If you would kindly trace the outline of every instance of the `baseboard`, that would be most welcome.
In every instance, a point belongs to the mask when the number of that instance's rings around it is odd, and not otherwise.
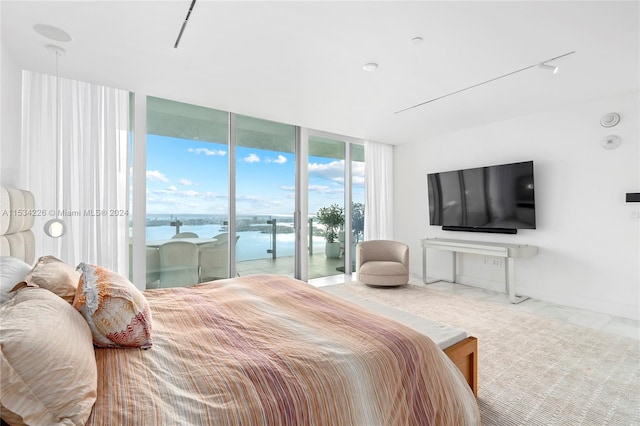
[[[561,305],[577,309],[585,310],[633,320],[640,321],[640,306],[631,304],[605,300],[602,297],[597,299],[585,297],[580,294],[567,295],[563,297],[556,294],[549,294],[538,289],[524,286],[518,286],[518,293],[526,295],[533,299],[543,301],[548,303]]]

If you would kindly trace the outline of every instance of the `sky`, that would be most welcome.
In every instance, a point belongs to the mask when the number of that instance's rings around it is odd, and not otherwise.
[[[228,210],[228,145],[154,135],[147,135],[147,215],[162,214],[183,214],[226,215]],[[295,159],[293,153],[269,151],[238,146],[236,154],[236,215],[292,215],[295,201],[294,197]],[[318,157],[309,157],[309,214],[314,215],[319,208],[335,203],[343,206],[344,198],[343,160]],[[364,163],[356,163],[353,172],[353,202],[364,202]]]

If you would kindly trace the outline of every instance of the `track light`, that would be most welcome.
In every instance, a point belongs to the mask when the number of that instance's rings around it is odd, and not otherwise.
[[[530,69],[538,67],[552,71],[554,75],[558,72],[559,68],[558,66],[548,65],[547,62],[551,62],[576,53],[576,51],[572,51],[567,53],[551,58],[539,63],[534,63],[530,65],[507,73],[473,85],[431,99],[400,110],[394,113],[397,114],[422,106],[430,103],[468,90],[493,82]]]
[[[538,66],[543,69],[549,70],[550,71],[554,74],[556,74],[558,72],[559,68],[558,66],[550,65],[549,65],[545,63],[540,63]]]

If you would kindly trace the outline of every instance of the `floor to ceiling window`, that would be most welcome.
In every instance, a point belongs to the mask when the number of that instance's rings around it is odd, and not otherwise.
[[[296,162],[295,149],[295,126],[237,115],[234,122],[235,136],[235,201],[237,250],[235,267],[238,274],[243,275],[258,273],[274,273],[294,276],[295,244],[294,214],[295,208],[295,166]]]
[[[145,199],[145,219],[138,216],[136,229],[145,226],[146,288],[179,286],[235,276],[262,273],[277,273],[305,279],[350,273],[351,268],[345,269],[345,260],[355,261],[354,245],[362,236],[364,189],[364,145],[331,137],[313,135],[302,140],[299,127],[153,97],[146,97],[146,147],[144,151],[146,175],[143,198],[132,194],[134,213],[136,200]],[[327,209],[338,215],[338,223],[320,222],[320,212]],[[303,189],[299,186],[300,170],[306,170]],[[300,203],[300,191],[305,191],[307,203]],[[303,145],[307,155],[302,159],[297,154]],[[306,217],[297,227],[295,217]],[[298,234],[308,233],[302,244]],[[140,261],[142,254],[139,248],[136,255]],[[131,261],[132,271],[137,266]]]
[[[228,195],[229,177],[228,113],[212,109],[151,97],[147,97],[146,200],[146,236],[147,288],[189,285],[212,279],[228,277],[228,237],[226,230],[228,223],[229,199]]]
[[[308,254],[308,278],[315,278],[345,273],[344,264],[345,236],[344,232],[345,204],[345,141],[312,135],[309,138],[308,179],[308,208],[310,240]]]
[[[353,272],[355,264],[355,245],[363,239],[364,231],[364,145],[336,136],[323,136],[312,134],[309,139],[308,179],[309,185],[308,192],[309,234],[313,236],[310,240],[308,254],[308,279]],[[341,214],[339,220],[331,222],[336,213]],[[352,268],[345,268],[348,263]],[[351,222],[345,219],[351,217]]]

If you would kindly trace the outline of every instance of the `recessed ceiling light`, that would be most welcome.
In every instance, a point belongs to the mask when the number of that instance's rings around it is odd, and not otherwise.
[[[370,62],[372,63],[367,63],[363,65],[363,69],[366,71],[373,71],[377,69],[378,68],[378,64],[376,63]]]
[[[50,25],[44,24],[37,24],[32,27],[36,32],[49,39],[62,42],[67,42],[72,40],[72,37],[62,29]]]
[[[423,38],[418,36],[413,38],[412,37],[411,42],[413,44],[418,44],[422,43],[423,39]]]

